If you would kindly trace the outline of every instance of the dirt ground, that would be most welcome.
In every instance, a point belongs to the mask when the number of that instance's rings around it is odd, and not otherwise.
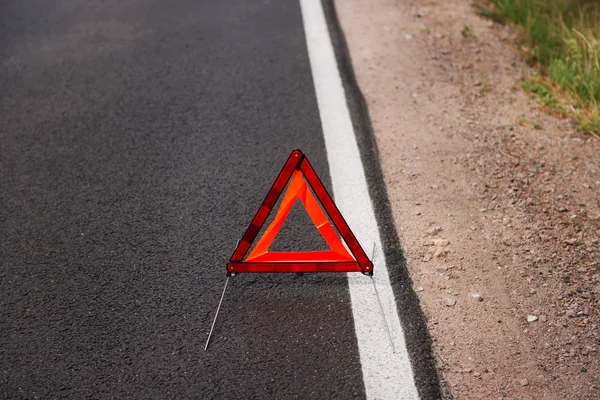
[[[449,399],[600,399],[600,141],[579,133],[571,120],[548,114],[536,100],[520,89],[519,80],[533,73],[514,48],[515,30],[479,17],[468,0],[336,0],[337,11],[347,39],[359,85],[368,103],[396,224],[402,240],[414,286],[427,319],[439,372]]]

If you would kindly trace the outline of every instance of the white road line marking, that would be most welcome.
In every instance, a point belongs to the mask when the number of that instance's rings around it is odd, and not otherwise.
[[[320,0],[300,0],[310,62],[327,152],[335,201],[363,248],[374,243],[378,254],[373,276],[377,283],[396,350],[392,351],[373,288],[369,278],[359,274],[348,274],[354,321],[367,399],[418,399],[418,395],[390,282],[385,259],[382,253],[382,246],[355,135],[324,14]]]

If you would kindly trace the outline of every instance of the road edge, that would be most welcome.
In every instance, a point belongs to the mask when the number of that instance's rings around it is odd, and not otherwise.
[[[383,176],[377,144],[371,121],[368,107],[353,70],[349,49],[335,7],[334,0],[321,0],[324,11],[338,66],[358,144],[360,156],[364,167],[369,192],[375,211],[375,217],[380,233],[384,253],[388,266],[394,265],[398,268],[389,268],[390,281],[397,304],[402,306],[397,309],[406,339],[409,356],[414,373],[414,381],[421,399],[434,399],[449,398],[449,392],[445,387],[443,379],[437,372],[433,355],[431,338],[427,329],[426,318],[419,305],[419,298],[413,290],[404,254],[393,218],[392,208]]]

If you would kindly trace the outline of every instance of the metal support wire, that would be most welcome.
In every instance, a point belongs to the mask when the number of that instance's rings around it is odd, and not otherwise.
[[[389,326],[386,319],[381,300],[376,284],[375,280],[371,274],[371,278],[374,288],[375,292],[378,302],[380,311],[386,330],[387,334],[393,353],[396,353],[394,344]],[[376,247],[375,243],[373,244],[372,261],[374,267],[375,264],[375,254]],[[375,268],[373,267],[373,271]]]
[[[213,331],[216,322],[221,306],[225,293],[229,279],[230,278],[228,275],[227,277],[223,291],[216,312],[207,340],[204,350],[205,351],[207,350]]]
[[[223,300],[228,283],[230,277],[234,276],[234,274],[228,272],[224,288],[219,302],[213,322],[207,340],[204,350],[205,351],[207,350],[216,322],[219,313]],[[240,240],[237,240],[235,248],[239,245]]]
[[[393,353],[396,353],[394,344],[392,338],[388,323],[384,313],[382,304],[377,288],[376,283],[373,277],[374,276],[371,276],[371,280],[372,280],[376,295],[379,305],[380,312],[382,316],[384,324],[386,329],[387,335],[391,345]]]

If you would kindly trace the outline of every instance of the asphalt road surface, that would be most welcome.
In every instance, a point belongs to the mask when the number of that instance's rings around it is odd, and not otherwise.
[[[331,183],[299,2],[269,0],[175,1],[3,1],[0,7],[0,283],[0,398],[366,398],[346,275],[242,274],[231,280],[208,352],[203,350],[224,281],[227,260],[292,149],[303,149],[328,189]],[[399,299],[409,301],[400,310],[421,398],[435,398],[439,393],[421,317],[405,280],[405,270],[392,274]],[[303,250],[324,246],[305,213],[295,207],[273,250]],[[386,218],[385,191],[379,186],[376,154],[358,138],[380,222]],[[401,258],[392,228],[383,228],[387,256]],[[358,132],[366,132],[364,117],[348,100]],[[343,56],[343,38],[333,35],[337,57]],[[326,1],[331,32],[337,32],[330,6]]]

